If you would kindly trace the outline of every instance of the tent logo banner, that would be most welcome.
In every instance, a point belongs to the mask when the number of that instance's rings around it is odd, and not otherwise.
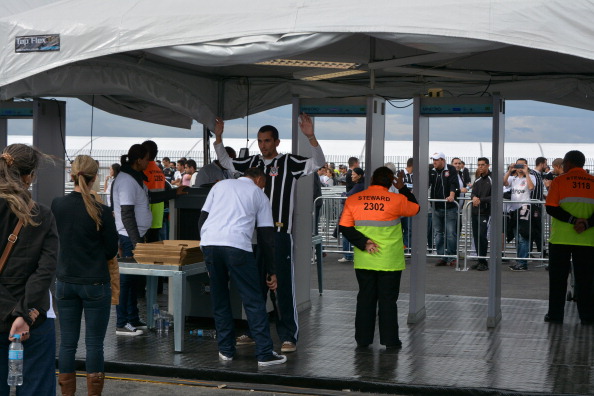
[[[60,34],[52,34],[50,35],[19,36],[16,37],[15,42],[15,52],[18,53],[35,52],[60,51]]]

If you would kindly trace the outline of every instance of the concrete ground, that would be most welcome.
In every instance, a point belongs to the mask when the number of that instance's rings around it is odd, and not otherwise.
[[[221,381],[186,380],[172,377],[153,377],[138,375],[107,374],[103,395],[124,395],[129,396],[150,394],[170,396],[179,395],[240,395],[244,394],[257,395],[361,395],[365,394],[348,390],[341,391],[322,389],[314,389],[266,384],[252,384]],[[434,267],[435,259],[428,259],[426,293],[430,295],[486,297],[488,286],[488,273],[475,271],[456,271],[450,267]],[[538,300],[546,300],[548,296],[548,273],[544,268],[529,264],[530,270],[526,272],[512,272],[505,265],[502,269],[502,294],[504,298]],[[352,262],[341,263],[337,261],[342,255],[329,253],[324,259],[323,279],[325,290],[357,291],[358,289]],[[401,285],[401,293],[409,293],[410,271],[406,270],[403,274]],[[86,379],[80,375],[77,380],[78,394],[86,394]],[[318,283],[316,266],[312,266],[311,288],[317,291]]]
[[[434,267],[435,259],[427,259],[426,294],[467,296],[478,297],[487,297],[488,289],[488,271],[482,272],[473,270],[465,271],[457,271],[450,267]],[[508,269],[506,263],[502,267],[502,279],[501,286],[503,298],[531,299],[548,300],[548,272],[538,263],[529,262],[529,270],[525,272],[515,272]],[[344,290],[357,291],[358,287],[352,262],[341,263],[337,261],[343,255],[332,253],[328,253],[323,262],[323,274],[324,288],[330,290]],[[403,273],[400,289],[402,293],[410,293],[410,267],[407,259],[407,269]],[[316,267],[312,265],[311,289],[318,289]],[[468,266],[475,262],[468,260]]]
[[[104,388],[102,395],[107,396],[123,395],[128,396],[186,396],[203,395],[238,396],[247,395],[254,396],[295,395],[328,396],[351,395],[375,395],[370,393],[353,392],[349,390],[342,391],[322,390],[284,386],[252,384],[229,382],[216,382],[145,376],[113,374],[107,373]],[[84,373],[77,376],[77,395],[86,394],[86,380]],[[58,385],[57,394],[61,394]]]

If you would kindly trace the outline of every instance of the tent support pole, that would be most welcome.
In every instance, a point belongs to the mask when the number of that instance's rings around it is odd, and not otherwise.
[[[419,214],[412,218],[412,245],[410,285],[410,295],[408,323],[413,324],[421,321],[426,317],[425,300],[427,252],[427,234],[428,196],[427,192],[429,184],[428,167],[427,161],[429,148],[429,118],[420,115],[421,99],[418,95],[413,100],[414,111],[413,116],[413,163],[414,175],[413,192],[420,206]]]
[[[503,241],[503,237],[502,233],[496,230],[503,230],[503,198],[501,193],[494,192],[500,192],[503,185],[504,153],[505,123],[505,102],[499,95],[495,94],[492,96],[493,102],[492,158],[491,172],[492,188],[490,230],[491,228],[490,243],[489,274],[488,307],[487,318],[487,327],[495,327],[500,321],[502,317],[501,310],[501,269],[502,265],[501,254]]]

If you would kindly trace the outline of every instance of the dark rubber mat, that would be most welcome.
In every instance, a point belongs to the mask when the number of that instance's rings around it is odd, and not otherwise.
[[[161,337],[153,332],[137,337],[116,336],[113,314],[105,341],[106,371],[179,377],[281,384],[299,386],[410,394],[526,394],[533,393],[594,395],[594,327],[580,325],[574,303],[567,303],[565,324],[549,324],[542,321],[548,302],[539,300],[504,299],[502,305],[503,319],[495,329],[486,329],[486,298],[475,297],[427,295],[427,316],[424,321],[415,325],[407,325],[408,295],[402,294],[399,301],[400,335],[404,345],[400,351],[387,350],[377,343],[362,350],[355,347],[354,324],[356,292],[327,290],[322,297],[312,289],[310,309],[300,313],[300,336],[297,352],[289,354],[287,364],[263,369],[257,367],[253,346],[239,346],[234,361],[224,365],[218,361],[216,340],[186,336],[185,353],[173,353],[173,333]],[[84,337],[81,337],[77,359],[84,362]],[[281,348],[273,331],[276,348]]]

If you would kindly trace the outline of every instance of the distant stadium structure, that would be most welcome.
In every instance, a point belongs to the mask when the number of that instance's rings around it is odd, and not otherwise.
[[[111,163],[119,162],[120,156],[125,153],[132,144],[141,143],[148,138],[142,137],[112,137],[96,136],[92,138],[83,136],[67,136],[66,141],[66,154],[71,159],[80,154],[91,155],[100,162],[103,175]],[[504,151],[505,163],[509,164],[519,158],[526,158],[532,167],[536,158],[542,156],[547,158],[550,164],[554,158],[563,157],[567,151],[578,149],[585,153],[587,159],[585,168],[594,170],[594,144],[558,143],[528,143],[506,142]],[[491,157],[491,142],[437,141],[430,141],[427,160],[429,164],[429,155],[435,152],[444,152],[449,163],[453,157],[460,157],[472,173],[476,168],[477,157]],[[164,138],[151,138],[159,147],[158,159],[169,157],[173,162],[182,157],[194,159],[201,168],[204,156],[202,138]],[[337,164],[347,164],[349,156],[358,157],[364,167],[365,163],[365,140],[319,140],[328,161]],[[385,145],[385,162],[394,162],[399,170],[404,168],[413,151],[413,142],[386,140]],[[224,143],[239,152],[239,149],[247,146],[251,155],[259,153],[257,142],[255,138],[249,140],[232,138],[225,138]],[[31,144],[31,136],[8,135],[8,145],[16,142]],[[291,139],[281,139],[278,151],[283,154],[291,151]],[[216,159],[215,152],[211,148],[210,159]]]

